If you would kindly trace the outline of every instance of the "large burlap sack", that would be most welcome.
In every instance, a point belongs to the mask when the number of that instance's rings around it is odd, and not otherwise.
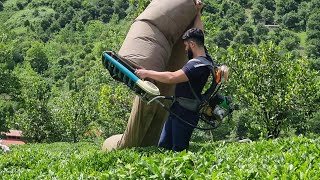
[[[118,54],[123,57],[140,65],[145,68],[158,71],[173,70],[180,69],[186,61],[186,58],[183,43],[182,41],[178,41],[193,21],[196,14],[195,4],[193,0],[153,0],[143,13],[138,17],[132,25]],[[127,127],[123,135],[116,138],[111,137],[106,140],[103,146],[103,150],[115,149],[113,144],[117,143],[117,148],[123,148],[147,146],[157,145],[164,122],[169,114],[157,104],[148,105],[137,96],[134,101]],[[175,87],[155,82],[162,95],[173,95]]]
[[[118,148],[118,143],[120,140],[122,136],[122,134],[116,134],[118,135],[114,135],[105,140],[102,147],[103,150],[110,151],[114,150]]]
[[[171,46],[172,47],[177,41],[180,37],[185,31],[187,27],[188,27],[195,16],[196,13],[194,0],[153,0],[142,14],[138,16],[136,20],[141,21],[145,21],[150,23],[157,27],[167,39]]]

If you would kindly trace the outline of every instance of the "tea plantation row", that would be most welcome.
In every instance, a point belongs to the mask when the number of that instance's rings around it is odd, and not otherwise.
[[[115,151],[110,153],[105,153],[100,151],[100,143],[80,143],[74,144],[64,143],[42,144],[32,144],[28,145],[11,147],[11,152],[7,154],[0,152],[0,179],[153,179],[267,179],[320,179],[320,138],[311,139],[300,136],[299,137],[271,140],[265,140],[248,143],[243,143],[235,142],[231,143],[223,142],[217,142],[202,144],[192,143],[190,151],[177,153],[163,150],[155,147],[147,148],[139,148]]]

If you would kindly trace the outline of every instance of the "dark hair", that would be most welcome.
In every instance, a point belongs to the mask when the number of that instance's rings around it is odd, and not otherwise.
[[[192,28],[188,30],[187,30],[182,37],[183,40],[186,41],[191,40],[197,43],[198,46],[202,46],[203,48],[204,44],[204,34],[202,30],[197,28]]]

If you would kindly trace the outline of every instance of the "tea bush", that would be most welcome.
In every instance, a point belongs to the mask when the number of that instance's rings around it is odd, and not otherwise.
[[[100,151],[100,143],[90,143],[86,142],[74,143],[33,144],[21,146],[13,146],[9,154],[0,154],[0,176],[3,179],[319,179],[320,175],[320,138],[312,139],[301,136],[295,137],[271,140],[263,140],[254,142],[244,143],[235,142],[229,143],[223,141],[211,143],[192,143],[189,151],[177,153],[153,147],[128,149],[115,151],[108,153]]]

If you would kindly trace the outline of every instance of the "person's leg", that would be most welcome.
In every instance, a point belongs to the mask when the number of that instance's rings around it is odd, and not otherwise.
[[[175,151],[182,151],[188,149],[189,145],[189,142],[191,138],[192,133],[194,129],[194,128],[184,122],[183,122],[177,118],[174,118],[172,124],[172,130],[173,134],[172,135],[173,145],[172,150]],[[178,114],[181,115],[181,118],[189,123],[194,125],[195,126],[197,125],[198,121],[198,117],[196,114],[186,110],[182,109],[181,111],[180,109]]]
[[[172,118],[173,117],[169,116],[163,127],[160,137],[159,141],[158,146],[161,147],[168,149],[170,149],[171,151],[172,147]]]
[[[193,128],[177,119],[174,119],[172,127],[173,135],[172,134],[173,145],[172,150],[175,151],[182,151],[189,148],[189,142],[190,141],[193,130]]]

